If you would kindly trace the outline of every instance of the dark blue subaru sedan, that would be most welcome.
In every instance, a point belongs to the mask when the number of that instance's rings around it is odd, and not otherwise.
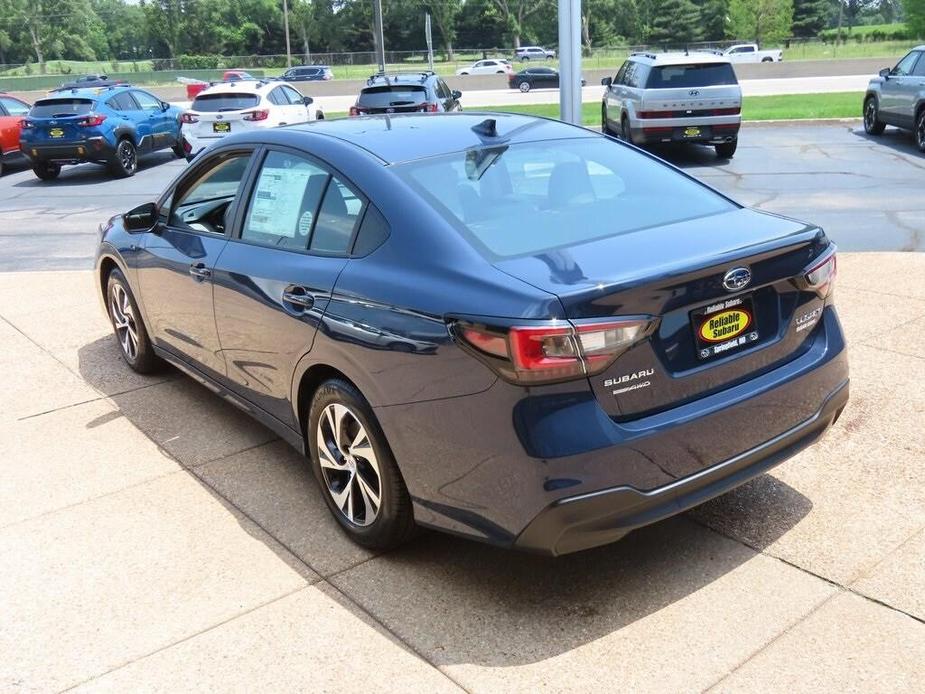
[[[818,439],[838,417],[849,398],[845,342],[831,297],[836,270],[835,247],[817,226],[746,208],[638,149],[584,129],[550,120],[514,115],[464,113],[374,117],[315,123],[230,137],[209,149],[155,201],[112,219],[102,231],[97,266],[99,289],[126,363],[143,374],[168,361],[235,403],[300,450],[309,460],[332,514],[353,541],[374,548],[394,547],[424,525],[499,545],[558,555],[614,541],[633,529],[683,511],[759,475]]]

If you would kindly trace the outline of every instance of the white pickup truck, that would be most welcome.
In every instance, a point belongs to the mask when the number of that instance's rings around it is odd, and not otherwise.
[[[733,63],[753,63],[778,62],[782,60],[782,49],[764,50],[759,50],[757,44],[737,44],[717,53],[727,58]]]

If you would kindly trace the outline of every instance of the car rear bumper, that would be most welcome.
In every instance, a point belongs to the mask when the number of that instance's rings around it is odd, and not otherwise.
[[[701,144],[719,144],[736,140],[741,126],[741,120],[734,120],[727,122],[708,122],[694,121],[686,122],[675,119],[651,119],[649,120],[637,120],[631,123],[631,130],[634,143],[639,144],[674,143],[691,142]],[[697,134],[692,134],[691,130],[697,130]]]
[[[805,351],[787,363],[744,382],[671,409],[622,423],[608,417],[585,381],[528,389],[499,382],[481,393],[463,397],[374,408],[410,491],[418,523],[497,544],[556,555],[616,540],[631,529],[670,516],[736,486],[779,463],[816,439],[834,420],[847,400],[848,364],[844,339],[834,307],[827,307]]]
[[[515,548],[556,556],[586,549],[618,540],[634,529],[662,520],[687,510],[729,491],[781,463],[821,438],[827,428],[837,420],[848,401],[849,385],[846,380],[831,394],[816,413],[796,426],[764,443],[693,475],[650,491],[643,491],[627,486],[619,486],[583,495],[565,498],[553,503],[537,516],[517,538]]]
[[[75,163],[89,161],[112,160],[115,156],[115,149],[104,137],[92,137],[81,140],[58,143],[33,143],[21,141],[21,151],[33,164],[43,162]]]

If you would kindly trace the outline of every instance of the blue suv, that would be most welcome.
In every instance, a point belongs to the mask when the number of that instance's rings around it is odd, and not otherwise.
[[[36,176],[43,180],[53,180],[59,175],[62,165],[92,162],[106,164],[116,177],[129,177],[136,172],[139,155],[171,147],[177,156],[184,156],[180,134],[179,118],[181,110],[140,89],[129,86],[114,87],[74,89],[64,92],[57,92],[36,102],[23,122],[20,138],[21,150],[30,161]]]

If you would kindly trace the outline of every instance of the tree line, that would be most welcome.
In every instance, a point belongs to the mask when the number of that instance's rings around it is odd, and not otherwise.
[[[194,55],[270,55],[284,53],[283,0],[0,0],[0,64],[72,60],[136,60]],[[925,0],[582,0],[582,39],[585,49],[626,45],[677,46],[700,41],[717,41],[733,38],[771,44],[790,37],[815,37],[826,28],[905,21],[917,35],[925,34]],[[420,50],[424,45],[424,14],[432,16],[435,48],[452,60],[456,48],[507,48],[530,44],[555,45],[557,41],[556,0],[383,0],[385,48],[395,51]],[[373,51],[373,0],[288,0],[290,35],[294,54]]]

